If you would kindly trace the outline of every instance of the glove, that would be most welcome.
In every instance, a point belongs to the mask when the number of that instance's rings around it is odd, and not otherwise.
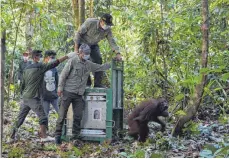
[[[20,84],[20,80],[19,79],[17,83],[18,83],[19,86]]]
[[[76,52],[70,52],[72,53],[68,53],[66,56],[69,58],[77,57],[75,56],[77,55]]]

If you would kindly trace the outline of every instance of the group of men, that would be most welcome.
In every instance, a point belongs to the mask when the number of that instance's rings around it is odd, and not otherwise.
[[[51,50],[46,51],[43,62],[41,62],[42,52],[41,50],[33,50],[31,53],[32,62],[28,61],[29,54],[27,52],[23,54],[23,62],[19,67],[18,81],[21,86],[22,101],[20,107],[20,111],[12,130],[11,137],[14,140],[18,129],[23,123],[27,115],[31,109],[35,112],[39,119],[39,126],[40,124],[39,135],[41,141],[51,141],[55,139],[49,136],[46,133],[48,126],[48,116],[50,108],[50,104],[52,104],[56,112],[58,112],[58,118],[56,123],[55,140],[56,144],[61,144],[61,136],[63,124],[66,117],[69,106],[72,104],[73,110],[73,130],[72,134],[75,139],[80,139],[80,124],[84,107],[83,95],[87,85],[91,85],[89,78],[90,72],[95,73],[95,87],[105,87],[101,84],[103,73],[104,71],[110,68],[110,64],[102,64],[102,59],[99,48],[98,42],[106,38],[107,38],[109,43],[116,55],[116,60],[121,60],[121,55],[112,35],[111,28],[112,24],[112,16],[109,14],[104,14],[100,19],[90,18],[84,22],[78,31],[75,37],[75,51],[55,60],[56,52]],[[59,64],[68,59],[68,60],[59,78],[56,68]],[[59,108],[57,102],[58,100],[58,96],[62,97],[60,106]]]

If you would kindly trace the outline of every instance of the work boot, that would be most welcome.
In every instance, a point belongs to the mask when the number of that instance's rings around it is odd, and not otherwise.
[[[13,129],[10,137],[11,139],[15,139],[16,133],[17,132],[16,129]]]
[[[102,88],[106,88],[106,86],[101,84],[95,84],[94,87]]]
[[[55,141],[55,138],[48,136],[45,138],[41,138],[40,141],[43,142]]]
[[[55,143],[56,145],[60,145],[62,143],[61,136],[56,136],[55,139]]]
[[[42,142],[55,141],[55,139],[49,136],[47,136],[46,131],[46,126],[44,125],[40,125],[40,132],[39,130],[40,134],[39,132],[40,137],[40,141]]]
[[[81,140],[73,140],[73,145],[78,148],[82,148],[83,144]]]
[[[73,134],[70,139],[71,140],[81,140],[83,138],[79,135],[81,134]]]

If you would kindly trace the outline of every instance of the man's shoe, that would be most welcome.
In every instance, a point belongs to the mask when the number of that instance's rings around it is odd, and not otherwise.
[[[86,88],[90,88],[92,86],[90,85],[86,85]]]
[[[103,88],[108,88],[104,85],[100,84],[95,84],[94,87]]]
[[[41,138],[40,141],[42,142],[46,142],[55,141],[55,138],[48,136],[45,138]]]
[[[17,130],[15,129],[13,129],[10,137],[12,140],[15,140]]]
[[[81,140],[73,140],[73,145],[76,147],[80,148],[84,145],[83,144]]]
[[[70,139],[71,140],[81,140],[83,138],[79,135],[72,135]]]
[[[56,135],[55,140],[56,145],[60,145],[62,143],[61,138],[61,136],[57,136]]]

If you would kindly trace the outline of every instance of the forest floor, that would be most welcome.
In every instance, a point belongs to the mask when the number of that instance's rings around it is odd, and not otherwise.
[[[77,142],[77,147],[75,140],[69,143],[63,142],[62,145],[57,147],[54,142],[46,143],[43,145],[36,141],[38,137],[37,133],[39,128],[37,116],[31,111],[27,117],[24,123],[19,130],[17,135],[18,141],[13,143],[10,142],[10,134],[13,123],[17,116],[19,110],[19,106],[17,102],[11,103],[10,109],[5,108],[4,114],[3,141],[3,157],[7,157],[46,158],[50,157],[54,158],[59,157],[92,157],[96,158],[101,157],[105,158],[114,157],[112,158],[121,157],[125,158],[134,157],[138,158],[141,157],[178,157],[176,158],[185,157],[214,157],[214,152],[221,148],[226,142],[225,138],[228,139],[229,129],[229,124],[220,124],[218,120],[212,120],[206,116],[204,120],[196,119],[190,123],[188,128],[186,128],[185,133],[182,137],[171,137],[172,128],[174,128],[174,123],[169,123],[164,133],[159,132],[160,126],[154,123],[150,123],[150,134],[149,138],[145,143],[141,143],[134,141],[126,135],[123,139],[117,139],[109,144],[105,143],[101,144],[94,142],[87,142],[83,141]],[[49,119],[49,132],[50,136],[54,136],[55,125],[57,117],[57,115],[52,109]],[[213,114],[207,114],[211,117]]]

